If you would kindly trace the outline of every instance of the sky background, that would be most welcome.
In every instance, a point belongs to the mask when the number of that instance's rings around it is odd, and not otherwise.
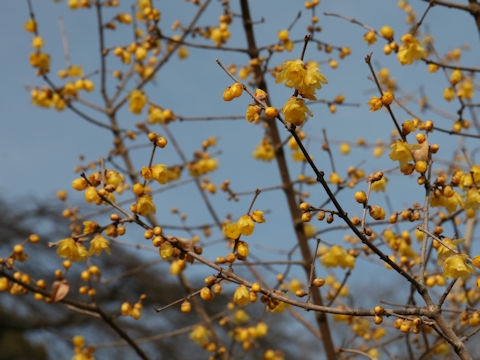
[[[1,126],[0,137],[0,190],[3,197],[12,202],[33,199],[56,201],[55,192],[61,189],[69,189],[73,203],[82,201],[82,194],[73,194],[70,187],[79,155],[84,155],[87,163],[106,155],[112,146],[112,137],[109,132],[87,123],[69,111],[60,112],[31,106],[28,86],[43,85],[29,64],[31,35],[23,30],[23,24],[28,18],[27,1],[5,1],[0,12],[0,45],[3,50],[0,65],[2,80],[0,87]],[[353,0],[329,1],[323,0],[317,10],[322,31],[316,38],[336,46],[349,46],[353,54],[340,61],[336,52],[329,54],[316,51],[313,44],[307,49],[306,60],[317,60],[329,83],[317,93],[319,98],[331,100],[340,93],[359,107],[339,107],[333,115],[324,104],[311,105],[314,116],[304,129],[313,138],[322,138],[322,127],[327,129],[338,172],[344,177],[348,166],[363,163],[367,173],[396,166],[385,153],[381,159],[371,159],[371,149],[352,148],[352,154],[344,158],[339,152],[338,141],[354,141],[361,136],[371,143],[379,139],[388,143],[393,124],[385,111],[370,113],[366,103],[376,91],[364,60],[365,55],[373,51],[373,63],[376,69],[388,67],[402,89],[417,96],[421,86],[435,105],[454,115],[458,103],[448,103],[442,99],[443,90],[448,84],[442,73],[428,74],[423,63],[401,67],[395,55],[385,56],[382,49],[385,42],[381,39],[371,47],[362,40],[366,30],[339,18],[323,16],[325,11],[352,17],[378,30],[384,25],[390,25],[395,31],[396,41],[409,30],[404,12],[396,7],[396,0]],[[190,58],[180,61],[174,56],[166,67],[157,74],[155,82],[145,88],[150,99],[182,116],[243,115],[250,100],[245,95],[229,103],[222,101],[222,91],[232,82],[214,61],[217,57],[225,64],[245,64],[249,61],[245,54],[190,49]],[[218,185],[228,178],[235,192],[280,184],[276,163],[258,162],[250,156],[263,136],[262,128],[240,119],[204,122],[176,122],[169,126],[188,158],[210,135],[218,138],[220,168],[209,177]],[[58,84],[57,70],[66,68],[59,26],[59,16],[63,17],[72,64],[82,64],[85,74],[98,69],[98,43],[94,10],[69,10],[65,1],[58,3],[48,0],[35,0],[33,4],[40,32],[45,41],[45,50],[52,55],[52,79]],[[467,43],[472,48],[462,56],[462,66],[479,66],[478,34],[473,20],[463,12],[436,7],[430,11],[422,29],[434,35],[436,50],[442,55]],[[271,250],[286,250],[291,248],[292,232],[283,195],[279,192],[264,192],[257,200],[254,208],[268,211],[266,224],[258,224],[250,246],[258,256],[265,258],[279,256]],[[302,16],[290,33],[292,39],[304,38],[310,15],[302,6],[302,1],[276,0],[250,1],[253,18],[267,20],[255,26],[258,46],[274,43],[278,31],[287,27],[300,9]],[[190,225],[212,223],[195,186],[187,185],[156,197],[157,215],[161,223],[179,224],[178,218],[171,216],[170,209],[175,206],[187,214]],[[388,193],[395,209],[407,207],[422,198],[423,189],[415,184],[415,179],[391,175]],[[194,13],[194,6],[181,0],[158,1],[162,13],[160,26],[165,35],[176,34],[169,28],[175,19],[187,25]],[[220,192],[211,197],[222,220],[230,212],[236,220],[245,213],[252,197],[243,197],[241,202],[227,202],[225,193]],[[292,90],[276,84],[270,76],[268,85],[273,104],[281,109]],[[132,39],[131,29],[120,25],[118,32],[107,32],[107,47],[130,43]],[[321,150],[321,143],[311,140],[309,149],[319,167],[329,175],[331,171],[327,154]],[[442,144],[439,156],[447,157],[458,143],[456,138],[435,132],[430,142]],[[177,164],[181,161],[172,146],[156,152],[155,163]],[[217,24],[221,9],[215,0],[199,21],[200,26]],[[240,21],[236,19],[231,27],[232,37],[227,46],[245,47],[245,40]],[[134,129],[134,123],[145,119],[146,108],[141,116],[134,116],[125,109],[117,116],[121,127]],[[137,168],[148,165],[150,147],[131,151]],[[271,65],[299,57],[301,46],[297,44],[292,53],[284,53],[272,58]],[[451,129],[452,122],[430,113],[422,114],[422,120],[434,120],[440,127]],[[319,186],[309,187],[311,204],[323,203],[325,196]],[[421,16],[427,5],[425,1],[410,1],[416,12]],[[354,190],[344,190],[339,199],[352,204]],[[292,177],[297,177],[302,165],[290,161]],[[344,234],[339,233],[326,237],[331,243],[340,242]],[[113,59],[107,63],[110,70],[121,68],[118,59]],[[400,109],[393,109],[401,122],[410,117]],[[374,194],[374,202],[385,205],[385,194]],[[361,215],[361,206],[347,207],[351,215]],[[327,63],[331,58],[339,61],[338,69],[331,69]],[[100,100],[97,91],[84,97],[94,102]],[[131,1],[121,1],[121,11],[129,11]],[[360,271],[351,277],[361,282],[367,280]],[[109,9],[103,17],[107,19],[117,13],[118,9]],[[106,121],[102,114],[86,111],[100,121]],[[232,1],[232,11],[239,12],[238,2]],[[466,139],[467,146],[475,146],[473,141]],[[378,283],[392,281],[377,277]],[[327,225],[312,222],[321,229]],[[91,79],[98,85],[98,74]],[[280,126],[283,139],[287,135]],[[162,133],[161,127],[151,128]],[[359,189],[366,189],[366,184],[361,184]],[[98,210],[90,205],[89,211]],[[137,143],[147,143],[146,138]],[[199,42],[210,44],[206,39]]]

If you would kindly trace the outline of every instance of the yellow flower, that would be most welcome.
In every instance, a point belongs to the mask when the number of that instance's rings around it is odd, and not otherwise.
[[[233,299],[236,304],[240,306],[244,306],[248,305],[249,299],[250,298],[248,289],[243,285],[239,285],[235,291]]]
[[[255,210],[251,213],[250,217],[251,215],[252,220],[258,223],[264,223],[266,221],[263,216],[264,212],[259,210]]]
[[[351,149],[349,144],[344,142],[340,144],[340,153],[343,155],[348,155],[350,153]]]
[[[472,80],[470,79],[466,79],[463,83],[459,85],[459,89],[457,93],[457,97],[464,99],[469,99],[469,100],[473,99],[474,93],[474,85]]]
[[[108,254],[112,254],[111,253],[109,246],[110,245],[109,240],[104,237],[100,235],[96,235],[91,241],[90,244],[90,248],[88,254],[89,256],[93,255],[93,254],[97,256],[101,254],[104,249]]]
[[[68,68],[68,73],[70,77],[75,77],[84,75],[83,74],[83,70],[81,66],[79,65],[73,65]]]
[[[315,93],[316,89],[321,89],[322,85],[320,84],[328,84],[327,80],[323,74],[319,73],[319,67],[317,63],[313,61],[309,61],[306,66],[306,73],[304,77],[302,86],[298,89],[299,93],[302,97],[307,98],[311,100],[316,100]]]
[[[105,178],[105,182],[107,185],[111,185],[115,187],[115,188],[123,184],[124,180],[125,179],[123,175],[119,174],[117,171],[111,170],[107,170],[106,173]]]
[[[211,335],[209,331],[203,326],[201,325],[197,325],[199,326],[195,326],[194,330],[189,334],[189,338],[193,340],[196,344],[201,344],[206,343]]]
[[[195,163],[187,164],[188,168],[191,175],[197,177],[207,173],[213,171],[217,168],[218,164],[218,160],[217,159],[213,159],[209,157],[209,154],[204,154],[205,157],[199,160]]]
[[[480,204],[480,195],[479,191],[475,188],[471,188],[467,193],[466,198],[464,205],[463,204],[464,209],[472,209],[476,210],[479,208]]]
[[[348,267],[353,270],[355,263],[355,258],[339,245],[335,245],[330,248],[327,252],[320,256],[323,265],[327,267],[334,267],[339,266],[344,269]]]
[[[31,18],[27,20],[24,25],[24,29],[29,32],[34,33],[36,33],[35,32],[37,28],[36,22],[32,19]]]
[[[70,261],[75,261],[84,260],[88,254],[87,250],[83,245],[76,242],[71,238],[66,238],[61,240],[56,243],[57,247],[57,254],[62,258],[69,258]]]
[[[317,63],[312,61],[305,65],[302,60],[299,59],[295,60],[290,60],[286,61],[281,65],[281,69],[276,77],[276,83],[285,83],[286,87],[297,89],[302,97],[312,100],[316,100],[315,93],[316,89],[321,89],[322,83],[327,84],[326,77],[319,72],[319,68]]]
[[[260,118],[261,111],[262,111],[260,107],[256,105],[248,105],[248,108],[246,114],[246,120],[251,123],[252,122],[256,124],[258,124],[259,123],[261,119]]]
[[[84,228],[83,233],[86,234],[92,234],[97,230],[98,226],[98,225],[96,222],[92,221],[85,221],[84,223],[83,221]]]
[[[318,230],[318,228],[310,224],[306,224],[306,222],[303,226],[304,232],[306,237],[309,238],[314,237],[316,233]]]
[[[278,32],[278,36],[277,34],[279,40],[284,41],[288,40],[289,38],[289,31],[287,30],[282,30]]]
[[[443,95],[444,99],[449,102],[454,99],[455,95],[455,92],[453,88],[449,87],[448,87],[444,89]]]
[[[289,291],[293,293],[294,293],[299,290],[301,290],[304,285],[297,279],[295,278],[291,280],[289,284]]]
[[[463,207],[463,201],[459,194],[455,191],[454,191],[452,196],[448,197],[444,197],[443,204],[443,205],[446,209],[448,212],[452,212],[456,210],[458,206]]]
[[[163,260],[168,260],[173,254],[174,247],[168,242],[163,242],[160,246],[159,253]]]
[[[261,143],[256,147],[256,149],[252,154],[252,156],[259,160],[264,161],[271,161],[274,157],[275,159],[275,153],[273,147],[270,142],[266,139],[262,139]]]
[[[313,116],[309,109],[304,105],[305,101],[297,97],[290,97],[285,104],[282,109],[282,113],[284,114],[286,121],[291,123],[297,126],[299,126],[303,124],[307,118],[307,114],[312,117]]]
[[[405,44],[399,47],[399,51],[397,55],[399,61],[402,65],[411,64],[415,61],[425,57],[426,53],[425,49],[421,46],[418,40],[410,34],[408,33],[403,35],[401,41]]]
[[[47,74],[50,70],[50,57],[47,53],[35,52],[30,54],[30,62],[31,66],[38,69],[37,75]]]
[[[177,275],[184,270],[186,266],[185,261],[186,260],[178,259],[174,261],[173,261],[170,266],[170,273],[173,275]]]
[[[269,302],[267,305],[267,310],[273,313],[283,313],[287,306],[289,306],[290,305],[282,301],[276,300],[275,301]]]
[[[452,239],[448,238],[443,238],[443,243],[449,246],[449,248],[437,242],[433,242],[436,247],[438,258],[440,260],[442,260],[454,254],[454,252],[448,248],[455,250],[457,249],[457,247]]]
[[[464,255],[453,255],[446,259],[443,264],[443,271],[444,269],[443,276],[446,278],[453,278],[457,279],[460,277],[465,280],[470,276],[470,273],[474,273],[473,268],[465,263],[465,259]]]
[[[383,220],[385,217],[385,213],[384,209],[379,206],[375,205],[371,206],[370,205],[369,212],[370,215],[373,219],[378,220]]]
[[[371,106],[370,111],[370,112],[380,110],[383,105],[383,104],[381,99],[375,96],[372,96],[371,100],[366,103]]]
[[[370,45],[374,44],[377,40],[376,36],[374,31],[369,31],[364,35],[364,39],[363,40],[367,42],[368,45]]]
[[[394,98],[394,96],[391,92],[387,91],[382,95],[381,100],[384,106],[385,105],[389,105],[393,102]]]
[[[230,239],[234,240],[238,239],[241,233],[240,234],[240,229],[238,224],[234,222],[235,223],[228,223],[223,226],[222,229],[223,234]]]
[[[164,184],[167,183],[168,179],[168,170],[166,165],[162,164],[159,164],[152,166],[151,171],[152,178],[159,182],[160,184]]]
[[[87,202],[90,203],[95,202],[98,206],[102,201],[95,187],[91,186],[88,186],[85,191],[84,195]]]
[[[238,221],[238,227],[241,234],[245,236],[248,236],[252,234],[254,229],[255,225],[252,219],[249,215],[243,215]]]
[[[401,169],[404,169],[407,165],[409,161],[413,160],[412,156],[411,151],[419,148],[420,144],[408,144],[402,140],[398,140],[398,141],[390,146],[391,152],[389,158],[395,161],[399,161]]]
[[[137,213],[138,213],[143,216],[147,216],[149,214],[155,214],[156,212],[156,208],[153,202],[153,199],[151,195],[144,195],[139,197],[137,201],[136,208]]]
[[[233,321],[236,325],[237,324],[247,323],[250,319],[249,315],[244,311],[244,310],[240,309],[236,311],[233,316]]]
[[[376,181],[372,183],[371,188],[372,191],[378,192],[380,191],[385,192],[385,188],[388,181],[388,179],[384,176],[378,181]]]
[[[135,89],[130,93],[129,98],[130,101],[129,106],[131,112],[135,114],[139,114],[142,112],[143,108],[147,102],[147,99],[143,92],[140,91]]]
[[[291,60],[285,61],[281,66],[281,71],[277,74],[276,79],[276,83],[280,83],[284,82],[287,87],[297,89],[301,86],[306,71],[305,70],[303,61],[299,59],[295,60]]]

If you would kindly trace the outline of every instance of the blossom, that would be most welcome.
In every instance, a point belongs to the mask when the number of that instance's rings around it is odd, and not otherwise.
[[[401,41],[405,44],[399,47],[399,51],[397,55],[399,61],[402,65],[411,64],[415,61],[425,57],[426,53],[425,49],[421,46],[419,41],[414,37],[408,33],[402,36]]]
[[[471,188],[467,193],[465,202],[463,207],[466,209],[472,209],[476,210],[479,208],[480,204],[480,195],[479,191],[475,188]]]
[[[367,42],[368,45],[370,45],[374,44],[377,40],[376,36],[374,31],[369,31],[364,35],[364,39],[363,40]]]
[[[453,255],[448,258],[444,261],[443,266],[444,271],[443,276],[446,278],[453,278],[457,279],[460,277],[465,280],[470,276],[470,273],[474,273],[473,268],[465,263],[465,255]]]
[[[47,74],[50,70],[50,56],[46,53],[39,52],[35,52],[30,54],[30,62],[31,66],[38,69],[37,75]]]
[[[205,156],[199,160],[195,163],[191,163],[187,165],[191,175],[197,177],[207,173],[213,171],[217,168],[218,164],[218,160],[209,157],[209,154],[206,153],[202,155]]]
[[[88,253],[85,247],[71,238],[66,238],[61,240],[56,243],[57,247],[57,254],[62,258],[67,258],[72,261],[77,261],[85,259]]]
[[[370,112],[380,110],[383,105],[381,98],[375,97],[377,96],[372,96],[371,100],[366,103],[371,106],[370,111]]]
[[[323,74],[319,73],[319,68],[317,63],[312,61],[305,65],[302,60],[299,59],[295,60],[290,60],[286,61],[281,65],[281,69],[276,77],[276,83],[284,83],[287,87],[296,89],[302,97],[312,100],[317,100],[314,94],[316,90],[321,88],[323,84],[327,84],[327,80]]]
[[[195,326],[194,330],[189,334],[189,338],[193,340],[196,344],[201,344],[206,343],[211,335],[210,331],[207,330],[204,326],[200,325],[196,326]]]
[[[309,109],[305,105],[305,100],[301,99],[297,97],[290,97],[285,104],[282,109],[282,113],[284,114],[286,121],[298,126],[302,125],[307,119],[307,114],[312,117],[313,116]]]
[[[266,221],[263,216],[264,212],[259,210],[255,210],[251,213],[250,217],[251,215],[252,220],[258,223],[264,223]]]
[[[155,214],[156,212],[156,208],[153,202],[153,199],[151,195],[144,195],[139,197],[137,201],[136,208],[137,213],[138,213],[143,216],[147,216],[149,214]]]
[[[472,80],[470,79],[466,79],[463,83],[459,85],[459,89],[457,93],[457,97],[464,99],[469,99],[469,100],[473,99],[474,93],[474,85]]]
[[[238,227],[241,234],[245,236],[248,236],[252,234],[255,226],[254,222],[250,216],[248,215],[243,215],[238,221]]]
[[[384,209],[379,206],[375,205],[369,207],[369,213],[372,218],[376,220],[383,220],[385,217],[385,213]]]
[[[248,108],[246,112],[246,120],[251,123],[252,122],[256,124],[258,124],[260,121],[261,108],[259,106],[255,105],[248,105]]]
[[[95,187],[91,186],[88,186],[84,194],[86,201],[89,203],[96,202],[94,203],[99,204],[101,203],[101,199]]]
[[[256,147],[256,149],[252,154],[252,156],[259,160],[264,161],[270,161],[275,157],[275,153],[272,144],[266,139],[262,139],[261,143]]]
[[[321,89],[322,85],[320,84],[328,84],[327,80],[323,74],[319,73],[319,67],[317,63],[313,61],[307,63],[306,69],[306,73],[304,77],[302,87],[298,88],[299,92],[302,97],[307,98],[311,100],[316,100],[314,93],[317,89]]]
[[[142,112],[143,108],[147,102],[147,99],[143,92],[140,91],[136,89],[129,94],[129,101],[130,99],[129,107],[131,112],[135,114],[139,114]]]
[[[223,226],[222,229],[223,234],[230,239],[234,240],[238,239],[241,233],[240,234],[240,229],[238,224],[234,222],[235,223],[228,223]]]
[[[322,264],[327,267],[334,267],[339,266],[343,269],[347,268],[353,269],[355,264],[355,258],[339,245],[334,245],[326,252],[322,255],[320,257]]]
[[[244,306],[248,305],[249,299],[250,297],[248,289],[243,285],[239,285],[235,291],[233,299],[236,304],[240,306]]]
[[[388,181],[388,180],[384,175],[381,179],[372,183],[371,188],[372,191],[378,192],[380,191],[385,192],[385,188]]]
[[[159,182],[160,184],[164,184],[167,183],[168,179],[168,170],[166,165],[162,164],[158,164],[151,167],[151,174],[152,178]]]
[[[399,139],[396,143],[390,145],[391,152],[389,158],[395,161],[399,161],[401,169],[405,169],[409,161],[413,160],[412,154],[411,152],[420,148],[422,146],[418,144],[409,144]]]
[[[105,176],[105,182],[107,185],[111,185],[115,187],[115,188],[123,184],[125,177],[114,170],[107,170]]]
[[[90,244],[90,248],[88,254],[90,257],[93,253],[97,256],[101,254],[104,249],[108,254],[112,254],[111,253],[109,246],[110,244],[109,240],[104,237],[100,235],[96,235],[91,241]]]
[[[98,223],[97,223],[93,221],[85,221],[84,223],[83,221],[84,228],[83,232],[85,233],[83,234],[92,234],[96,231],[98,227]]]
[[[246,323],[250,321],[250,318],[248,314],[242,309],[238,309],[233,315],[232,319],[235,324],[239,324]]]
[[[168,260],[173,254],[174,247],[168,242],[163,242],[160,246],[159,253],[163,260]]]

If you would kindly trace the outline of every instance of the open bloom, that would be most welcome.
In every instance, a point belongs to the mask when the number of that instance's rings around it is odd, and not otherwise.
[[[470,276],[470,273],[474,273],[473,268],[465,263],[465,259],[463,255],[453,255],[445,260],[443,264],[444,274],[443,272],[444,277],[449,278],[453,278],[457,279],[460,277],[465,280]]]
[[[248,215],[243,215],[238,221],[238,226],[240,231],[242,235],[247,236],[251,235],[253,232],[255,226],[254,222],[250,216]]]
[[[370,111],[376,111],[380,109],[383,105],[383,103],[381,99],[376,96],[372,96],[371,100],[370,100],[366,103],[371,106]]]
[[[189,334],[189,338],[193,340],[195,343],[200,344],[206,343],[211,335],[210,331],[207,330],[204,326],[198,325],[199,326],[195,326],[194,330]]]
[[[297,89],[300,95],[311,100],[316,100],[315,93],[316,89],[320,89],[322,85],[327,83],[326,77],[319,72],[319,68],[317,63],[312,61],[305,65],[302,60],[298,59],[296,60],[290,60],[286,61],[281,65],[281,69],[276,78],[276,83],[285,83],[286,87]]]
[[[240,230],[238,223],[234,223],[236,222],[232,223],[227,223],[222,227],[222,231],[227,238],[234,240],[238,239],[241,233]]]
[[[334,267],[339,266],[343,269],[347,268],[353,269],[355,264],[355,258],[351,255],[347,253],[347,251],[338,245],[333,246],[325,253],[320,257],[322,264],[327,267]]]
[[[299,126],[303,124],[307,118],[307,114],[312,117],[313,116],[309,109],[305,105],[305,100],[301,99],[297,97],[290,97],[285,104],[282,109],[282,113],[284,114],[286,121],[291,123],[297,126]]]
[[[88,253],[85,247],[81,244],[75,241],[71,238],[66,238],[61,240],[56,243],[57,247],[57,254],[62,258],[69,258],[69,260],[74,261],[84,260]]]
[[[399,51],[397,55],[399,61],[402,65],[411,64],[415,61],[425,57],[426,53],[425,49],[421,46],[419,41],[414,37],[409,33],[402,35],[401,41],[405,44],[399,47]]]
[[[422,146],[419,144],[408,144],[402,140],[398,140],[398,141],[390,146],[391,152],[389,156],[393,161],[399,161],[401,170],[407,167],[409,161],[413,161],[412,152],[419,149]]]
[[[143,216],[145,216],[149,214],[155,214],[156,212],[156,208],[153,202],[153,199],[151,195],[143,195],[138,198],[136,206],[137,213],[138,213]]]
[[[104,249],[108,254],[112,254],[111,253],[109,246],[110,245],[109,240],[104,237],[100,235],[96,235],[91,241],[90,243],[90,247],[88,255],[90,256],[90,255],[94,254],[97,256],[101,254]]]

